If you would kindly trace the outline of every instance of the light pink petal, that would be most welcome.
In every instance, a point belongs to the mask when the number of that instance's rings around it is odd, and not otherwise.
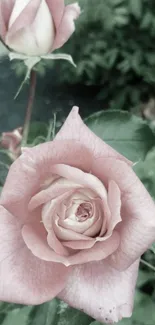
[[[8,39],[16,33],[22,29],[28,27],[26,26],[30,26],[33,22],[36,16],[39,9],[40,5],[42,1],[43,0],[30,0],[28,4],[26,6],[18,16],[17,18],[9,29],[8,33],[7,35]]]
[[[90,237],[84,235],[76,232],[70,229],[64,228],[63,227],[59,225],[59,218],[60,217],[57,216],[53,217],[53,227],[55,234],[59,240],[65,241],[80,240],[90,240]],[[49,231],[49,235],[50,237],[50,233]]]
[[[94,163],[92,170],[92,172],[104,182],[108,186],[109,181],[112,179],[118,186],[121,192],[122,196],[122,212],[121,210],[122,221],[117,227],[120,234],[121,240],[119,248],[112,258],[112,262],[115,267],[119,269],[123,270],[127,268],[141,255],[148,249],[155,240],[155,205],[151,197],[145,188],[131,168],[124,162],[119,160],[108,158],[110,159],[97,159]]]
[[[56,252],[48,245],[47,238],[48,235],[43,226],[40,222],[40,224],[35,223],[33,224],[28,224],[24,226],[22,230],[22,234],[24,241],[27,246],[35,256],[36,256],[42,260],[49,261],[58,262],[62,261],[61,260]],[[67,249],[64,248],[60,253],[63,255],[66,253],[67,256]]]
[[[14,6],[16,0],[1,0],[0,4],[1,2],[1,5],[2,15],[5,22],[6,26],[8,26],[10,16]]]
[[[114,181],[110,181],[109,183],[108,190],[108,205],[110,209],[111,215],[111,220],[109,221],[108,230],[107,234],[112,232],[112,231],[118,223],[122,221],[121,214],[121,194],[120,190],[118,186]]]
[[[25,244],[21,235],[21,231],[16,218],[1,206],[0,207],[0,277],[1,281],[0,290],[0,300],[16,303],[27,304],[40,304],[55,297],[64,287],[69,271],[69,270],[62,265],[55,263],[47,263],[36,258],[28,249]]]
[[[114,252],[118,248],[120,240],[119,234],[115,231],[114,231],[111,237],[105,241],[103,241],[95,243],[93,247],[83,250],[79,251],[77,254],[69,256],[68,259],[68,263],[64,264],[67,266],[87,263],[93,261],[98,261],[102,260],[106,258]]]
[[[97,261],[101,259],[106,258],[114,250],[118,247],[119,239],[118,234],[115,232],[112,238],[105,243],[96,243],[96,239],[92,238],[91,240],[82,240],[78,241],[78,240],[73,241],[63,242],[63,245],[69,248],[76,249],[76,250],[81,249],[82,251],[68,258],[69,263],[75,264],[86,263],[93,260],[93,261]],[[89,251],[90,247],[91,249],[89,253]]]
[[[53,17],[56,28],[56,30],[59,26],[61,22],[65,8],[64,0],[46,0],[46,4],[47,3],[51,13],[52,17]]]
[[[74,20],[76,20],[79,16],[81,11],[79,6],[78,3],[77,3],[70,5],[66,6],[64,12],[61,22],[56,31],[56,37],[53,46],[52,50],[58,49],[59,48],[63,46],[68,40],[75,30],[75,25]]]
[[[51,229],[48,234],[47,239],[47,241],[49,245],[57,254],[61,255],[66,256],[68,255],[68,251],[63,245],[59,239],[57,237],[53,229]]]
[[[47,240],[47,236],[44,231],[43,228],[38,229],[38,226],[36,230],[31,224],[29,225],[25,225],[22,230],[22,235],[25,243],[28,248],[34,256],[38,258],[41,262],[44,261],[49,262],[53,262],[57,264],[55,265],[60,265],[57,263],[60,263],[65,264],[67,261],[66,257],[62,255],[57,254],[56,252],[52,250],[52,248],[48,245]]]
[[[78,222],[76,219],[74,210],[77,210],[78,206],[80,203],[79,201],[75,206],[73,202],[73,206],[68,210],[72,210],[73,208],[73,216],[74,216],[71,220],[71,215],[70,215],[68,219],[67,217],[59,219],[58,224],[64,228],[73,230],[74,231],[78,233],[85,234],[90,237],[94,237],[97,233],[99,233],[102,223],[102,219],[100,215],[99,217],[99,213],[97,208],[95,204],[94,203],[93,208],[94,212],[92,218],[89,219],[89,218],[84,222]],[[66,212],[66,216],[69,214],[72,214],[72,212],[67,210]],[[72,198],[71,196],[71,200],[72,202]]]
[[[59,294],[59,298],[63,300],[72,306],[78,309],[82,310],[87,314],[101,322],[108,323],[113,324],[111,323],[117,322],[124,317],[131,317],[132,313],[135,287],[137,276],[138,271],[139,261],[136,261],[130,268],[123,272],[120,272],[112,268],[109,264],[107,259],[103,261],[76,266],[73,269],[73,271],[69,278],[66,288]]]
[[[2,15],[1,4],[0,2],[0,35],[3,40],[4,40],[6,32],[6,26]]]
[[[69,229],[76,232],[81,234],[85,232],[87,228],[88,230],[89,228],[89,220],[91,224],[92,226],[90,227],[93,227],[94,218],[93,220],[89,219],[86,219],[88,220],[84,222],[80,222],[73,220],[71,220],[67,218],[63,218],[65,219],[59,219],[58,224],[62,227],[66,229]]]
[[[61,213],[65,213],[66,211],[67,210],[62,207],[65,205],[65,201],[69,198],[72,192],[73,191],[69,191],[65,193],[56,198],[51,201],[50,201],[45,205],[43,206],[42,211],[42,220],[46,229],[50,231],[50,230],[52,226],[52,221],[56,213],[59,216],[57,217],[64,219],[65,217],[65,215],[61,215]]]
[[[80,240],[69,241],[63,242],[63,245],[68,248],[74,249],[75,250],[88,249],[93,247],[96,241],[96,240],[92,238],[92,239],[85,241],[87,240],[82,240],[78,241]]]
[[[0,36],[1,36],[3,40],[5,40],[5,36],[7,31],[9,19],[15,2],[17,0],[1,0],[0,3]]]
[[[62,195],[69,191],[74,190],[81,187],[79,186],[81,185],[75,184],[61,179],[52,184],[47,188],[43,190],[42,190],[34,196],[32,198],[29,204],[29,209],[32,210],[39,206],[40,205],[44,204],[56,198],[57,197]]]
[[[64,124],[56,136],[57,141],[58,140],[67,140],[65,139],[75,140],[80,142],[89,149],[93,154],[95,159],[96,158],[106,158],[110,157],[117,158],[121,160],[126,161],[131,166],[131,162],[123,156],[121,155],[113,149],[102,140],[93,133],[83,122],[78,112],[79,111],[78,107],[73,107],[72,111],[71,112],[66,120]]]
[[[4,41],[7,30],[9,18],[11,14],[12,9],[14,5],[15,0],[1,0],[0,3],[0,35]]]
[[[64,194],[44,205],[42,211],[42,221],[48,233],[47,236],[46,241],[47,241],[49,246],[58,254],[63,255],[68,255],[68,252],[61,243],[59,239],[55,233],[54,228],[55,224],[54,223],[56,218],[59,219],[59,218],[57,215],[61,209],[58,207],[62,205],[64,200],[70,195],[68,191],[67,193]],[[64,218],[64,217],[65,216],[61,217]]]
[[[107,192],[104,186],[101,181],[91,174],[85,173],[81,170],[67,165],[62,164],[58,164],[53,166],[53,173],[72,181],[85,187],[92,190],[96,193],[96,196],[98,196],[105,200],[107,199]]]
[[[88,172],[91,168],[92,162],[92,157],[88,149],[87,149],[81,144],[77,142],[73,141],[65,141],[61,140],[42,144],[32,148],[33,149],[26,149],[22,155],[13,163],[9,171],[6,182],[1,195],[0,202],[4,207],[8,208],[11,213],[17,216],[20,220],[24,220],[28,218],[28,205],[32,197],[40,190],[41,186],[46,180],[51,178],[52,174],[52,165],[57,163],[61,163],[71,165]]]
[[[109,223],[112,217],[111,214],[111,212],[108,205],[108,201],[106,200],[103,201],[102,199],[102,209],[100,210],[102,215],[102,225],[101,230],[99,236],[102,237],[104,236],[106,232],[108,227],[108,223]]]
[[[93,225],[88,228],[83,234],[90,237],[94,237],[99,234],[100,231],[102,227],[102,225],[104,222],[104,217],[103,210],[100,209],[100,206],[95,206],[95,213],[97,217],[96,216],[96,220]]]

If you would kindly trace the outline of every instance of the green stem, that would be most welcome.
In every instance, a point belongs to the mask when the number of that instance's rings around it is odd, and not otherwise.
[[[30,79],[30,91],[29,96],[27,109],[26,114],[24,126],[23,130],[23,134],[22,147],[25,147],[27,144],[28,136],[30,127],[30,123],[32,114],[33,105],[35,96],[36,86],[36,72],[33,70],[31,70]]]

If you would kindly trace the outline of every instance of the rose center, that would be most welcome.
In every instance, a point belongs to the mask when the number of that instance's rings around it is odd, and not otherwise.
[[[93,208],[91,203],[87,202],[88,203],[81,203],[78,207],[76,213],[76,217],[78,221],[79,222],[83,222],[87,220],[88,219],[92,218],[93,214]]]

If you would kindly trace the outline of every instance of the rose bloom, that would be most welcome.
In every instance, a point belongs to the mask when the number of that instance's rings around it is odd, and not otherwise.
[[[131,162],[110,147],[89,130],[78,115],[78,108],[74,107],[72,111],[54,140],[31,148],[25,148],[22,155],[11,166],[0,200],[0,275],[1,279],[0,290],[0,300],[25,304],[40,304],[57,296],[72,306],[82,310],[96,319],[108,323],[116,322],[123,317],[130,317],[132,313],[135,286],[141,254],[150,246],[155,239],[155,205],[150,196],[131,168]]]
[[[0,0],[0,35],[5,44],[11,49],[17,52],[30,56],[38,56],[47,54],[54,50],[63,46],[71,36],[75,29],[74,20],[77,19],[80,13],[80,8],[77,3],[65,7],[64,0]]]
[[[2,137],[0,142],[0,146],[5,149],[9,151],[9,155],[12,160],[14,160],[19,157],[19,156],[21,153],[21,149],[20,145],[22,140],[22,135],[23,131],[22,127],[20,127],[10,132],[4,132],[2,133]]]

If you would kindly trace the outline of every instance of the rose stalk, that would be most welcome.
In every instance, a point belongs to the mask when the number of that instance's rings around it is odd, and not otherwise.
[[[36,85],[36,74],[33,70],[34,66],[39,62],[41,58],[48,59],[64,59],[69,61],[74,64],[71,56],[64,54],[49,54],[64,45],[68,40],[74,31],[75,27],[74,20],[77,19],[80,13],[80,8],[77,2],[66,7],[63,0],[1,0],[0,2],[0,36],[3,43],[11,50],[10,59],[18,59],[23,60],[28,69],[28,72],[25,78],[25,80],[30,76],[30,93],[23,133],[23,139],[22,146],[26,145],[29,130],[29,126],[31,117]]]
[[[36,77],[37,79],[36,72],[33,70],[31,70],[30,77],[30,91],[29,96],[27,109],[26,114],[24,126],[23,130],[23,134],[22,145],[23,147],[27,145],[28,136],[29,132],[30,124],[32,113],[33,105],[35,96],[36,86]]]

